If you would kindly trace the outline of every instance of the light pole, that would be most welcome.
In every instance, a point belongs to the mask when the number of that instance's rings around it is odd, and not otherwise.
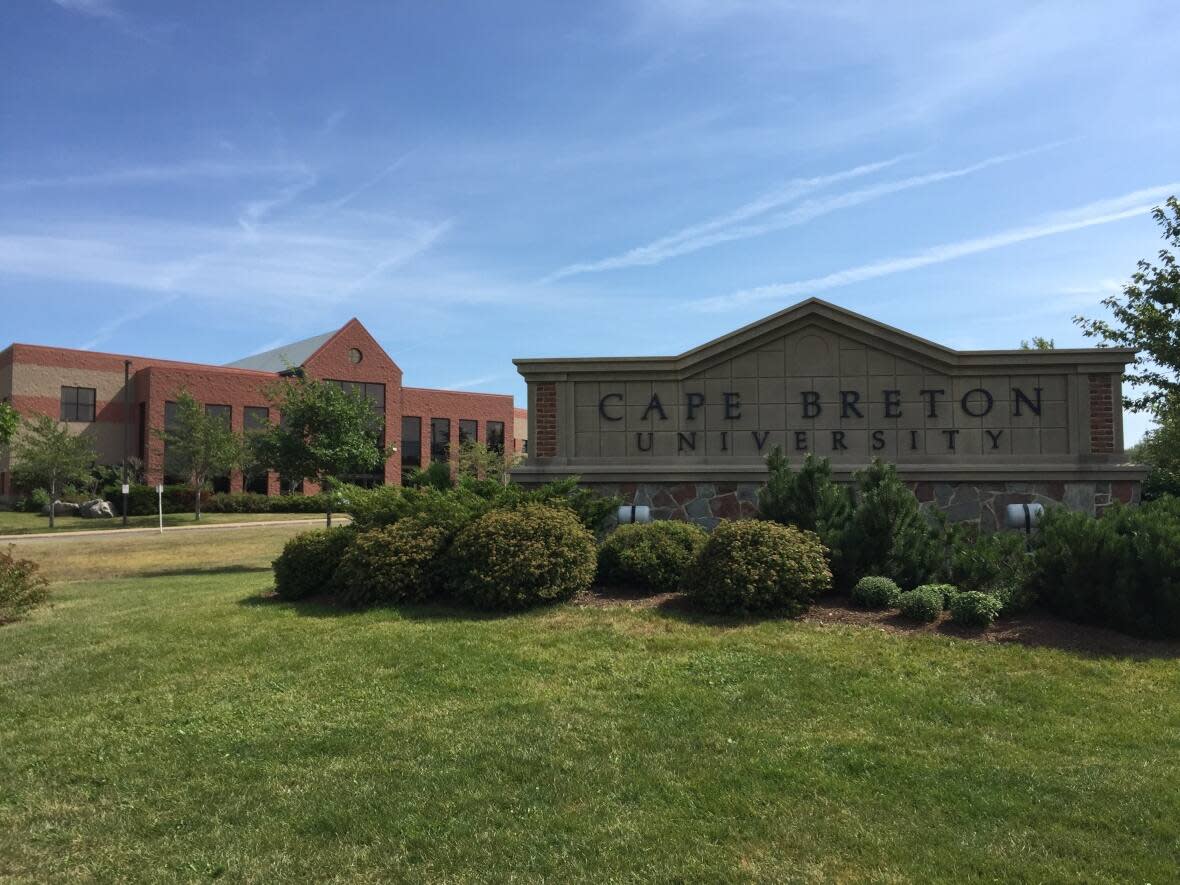
[[[122,493],[123,497],[122,524],[125,528],[128,524],[129,495],[128,472],[130,416],[131,412],[130,381],[130,372],[131,360],[124,360],[125,373],[124,396],[124,421],[122,475]]]

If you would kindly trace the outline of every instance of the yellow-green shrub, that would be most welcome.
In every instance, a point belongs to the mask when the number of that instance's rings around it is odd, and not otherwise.
[[[712,533],[685,579],[684,587],[689,596],[706,609],[724,612],[779,611],[792,616],[800,614],[808,608],[816,595],[831,588],[832,577],[824,548],[814,533],[772,522],[752,521],[723,521]]]
[[[709,534],[697,525],[680,521],[663,520],[650,523],[622,525],[609,535],[598,552],[598,580],[607,584],[625,586],[657,592],[670,592],[676,590],[707,540]]]
[[[441,583],[441,555],[449,538],[446,528],[421,517],[410,517],[387,527],[360,533],[345,551],[332,581],[339,601],[354,608],[376,604],[426,600],[437,593]]]
[[[460,530],[448,552],[448,576],[451,587],[458,597],[482,608],[515,609],[568,598],[592,585],[596,566],[596,546],[592,535],[569,509],[529,503],[516,509],[489,512]]]

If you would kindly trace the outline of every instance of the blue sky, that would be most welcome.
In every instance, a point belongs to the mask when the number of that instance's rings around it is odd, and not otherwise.
[[[1036,333],[1069,347],[1085,344],[1069,319],[1096,306],[1161,246],[1149,209],[1180,189],[1180,97],[1173,76],[1180,7],[1176,2],[778,3],[768,0],[636,0],[632,2],[136,2],[132,0],[10,0],[0,35],[0,338],[220,363],[332,328],[357,315],[403,367],[409,384],[524,393],[510,360],[522,356],[677,353],[813,294],[960,349],[1015,346]],[[1132,416],[1129,437],[1145,425]]]

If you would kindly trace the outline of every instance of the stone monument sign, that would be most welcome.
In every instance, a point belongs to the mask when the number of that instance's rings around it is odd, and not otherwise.
[[[830,459],[837,478],[848,478],[875,457],[894,463],[924,503],[946,510],[953,520],[979,520],[984,528],[994,528],[1005,503],[1057,502],[1094,513],[1113,500],[1136,501],[1144,470],[1123,463],[1121,376],[1135,351],[1121,348],[955,351],[817,299],[811,299],[677,356],[514,360],[528,384],[530,458],[512,474],[517,482],[538,483],[577,474],[585,484],[655,508],[657,516],[685,518],[708,524],[725,517],[753,515],[757,489],[766,479],[765,457],[775,445],[800,462],[808,451]]]

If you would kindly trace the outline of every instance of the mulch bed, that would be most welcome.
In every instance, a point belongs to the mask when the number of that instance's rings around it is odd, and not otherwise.
[[[894,611],[866,610],[853,606],[849,597],[831,593],[821,598],[799,620],[822,625],[856,626],[901,634],[935,634],[973,641],[1022,644],[1027,646],[1051,648],[1095,656],[1142,658],[1180,658],[1180,642],[1139,638],[1103,628],[1069,622],[1042,611],[1032,611],[1001,619],[987,629],[967,627],[953,623],[945,611],[937,621],[930,623],[915,622]],[[692,613],[692,606],[681,592],[646,595],[628,589],[595,587],[573,598],[576,605],[601,608],[622,607],[641,609],[658,609],[672,613]]]

